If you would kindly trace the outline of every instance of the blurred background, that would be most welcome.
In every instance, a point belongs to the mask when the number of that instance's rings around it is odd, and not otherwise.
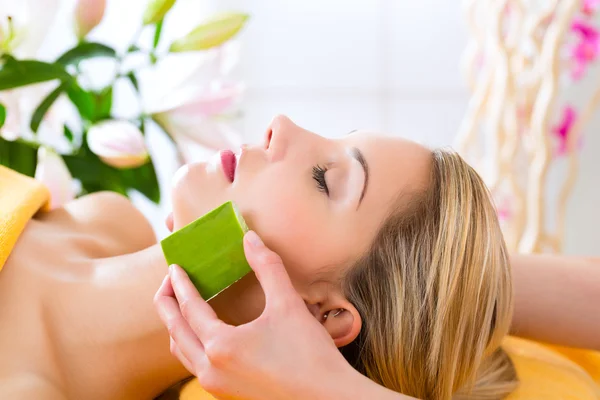
[[[467,31],[460,0],[404,0],[262,0],[246,1],[224,0],[178,0],[164,23],[162,43],[167,44],[218,11],[243,11],[251,17],[235,41],[240,45],[239,61],[231,74],[246,86],[240,105],[241,117],[231,125],[241,134],[244,142],[252,143],[261,139],[270,120],[275,114],[286,114],[299,125],[325,136],[336,137],[355,129],[365,129],[389,132],[434,146],[453,145],[469,99],[469,93],[459,68],[461,56],[467,45]],[[567,217],[565,252],[575,254],[597,254],[600,246],[600,112],[596,112],[584,131],[585,141],[581,151],[581,167],[574,192],[569,202]],[[159,237],[165,236],[164,219],[170,209],[169,180],[178,165],[175,151],[164,136],[158,133],[156,127],[149,127],[148,138],[163,194],[161,204],[156,206],[142,196],[133,195],[134,201],[151,220]],[[117,48],[128,45],[122,39],[133,36],[139,26],[138,21],[148,0],[108,0],[105,17],[89,37]],[[75,43],[72,32],[71,14],[76,0],[60,1],[57,24],[52,27],[40,51],[40,57],[52,58],[64,51],[66,42]],[[191,67],[184,56],[160,66],[163,78],[155,80],[156,90]],[[130,87],[115,87],[114,108],[124,115],[136,112]],[[570,91],[570,97],[583,96],[597,80],[591,78]],[[91,67],[101,77],[103,66],[99,64]],[[40,8],[46,2],[39,0]],[[151,32],[145,39],[151,41]]]

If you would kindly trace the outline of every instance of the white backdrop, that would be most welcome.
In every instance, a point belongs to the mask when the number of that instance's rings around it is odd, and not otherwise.
[[[376,129],[400,135],[435,146],[451,145],[465,109],[468,94],[459,73],[460,55],[467,41],[459,0],[252,0],[179,0],[165,25],[166,39],[177,37],[215,11],[233,9],[248,12],[252,18],[241,36],[243,43],[242,58],[237,73],[249,86],[243,103],[244,115],[240,127],[248,143],[261,138],[272,115],[285,113],[303,127],[330,137],[341,135],[353,129]],[[582,156],[582,171],[569,209],[567,253],[600,254],[600,234],[596,233],[600,222],[600,158],[594,153],[600,151],[600,116],[586,130],[587,137]],[[107,17],[93,35],[118,46],[135,31],[146,0],[108,0]],[[153,222],[160,237],[166,234],[162,220],[169,207],[168,181],[175,167],[173,155],[159,135],[152,138],[158,156],[164,202],[159,210],[141,200],[136,201]],[[52,34],[63,41],[67,37],[69,24],[65,22]],[[124,92],[116,100],[119,107],[128,108],[127,96]],[[73,0],[65,0],[65,11],[73,4]]]

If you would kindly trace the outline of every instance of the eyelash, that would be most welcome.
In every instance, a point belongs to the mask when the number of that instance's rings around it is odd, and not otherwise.
[[[312,173],[313,179],[317,182],[317,186],[320,191],[323,192],[329,196],[329,191],[325,178],[325,173],[327,172],[327,168],[322,167],[318,165],[314,167],[313,166]]]

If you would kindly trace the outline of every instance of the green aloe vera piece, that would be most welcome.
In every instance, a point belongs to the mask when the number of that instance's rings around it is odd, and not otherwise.
[[[176,264],[180,266],[185,270],[203,298],[208,301],[252,270],[246,260],[243,245],[243,236],[249,229],[237,208],[232,202],[227,202],[175,232],[161,241],[162,250],[169,265]]]

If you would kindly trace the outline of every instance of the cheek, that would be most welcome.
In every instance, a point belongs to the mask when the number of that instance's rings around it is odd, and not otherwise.
[[[280,255],[295,286],[300,289],[314,280],[316,270],[325,265],[334,265],[342,260],[343,254],[336,254],[335,247],[326,245],[335,235],[335,228],[322,195],[301,177],[294,179],[288,178],[294,174],[288,175],[265,174],[254,180],[245,197],[239,201],[243,213],[250,227],[258,233],[268,247]]]
[[[252,185],[242,192],[235,191],[234,195],[249,226],[262,236],[265,241],[277,235],[288,236],[302,227],[297,222],[306,218],[308,213],[308,207],[305,191],[291,179],[284,179],[274,174],[265,174],[252,181]]]

